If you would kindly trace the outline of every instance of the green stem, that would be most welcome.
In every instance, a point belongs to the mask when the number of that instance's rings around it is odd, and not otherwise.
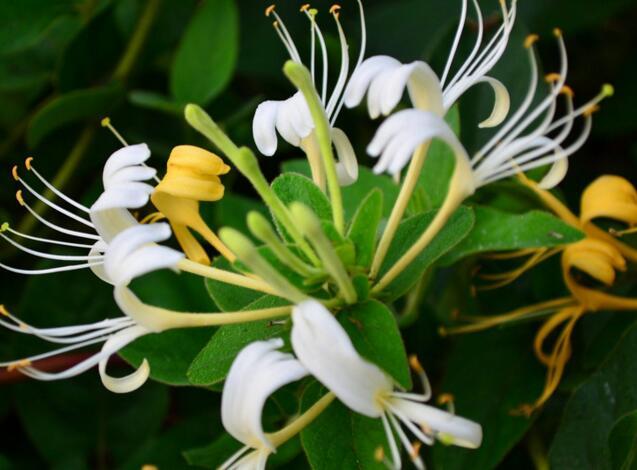
[[[323,106],[316,91],[309,71],[302,64],[289,60],[284,66],[284,72],[293,84],[301,91],[308,105],[315,127],[314,131],[319,145],[326,175],[329,194],[332,204],[334,224],[340,234],[344,234],[344,214],[341,189],[338,179],[334,154],[332,147],[331,129]]]
[[[320,261],[297,229],[287,208],[272,189],[261,171],[257,160],[251,150],[245,147],[239,148],[234,143],[219,127],[212,119],[199,105],[189,104],[185,108],[185,118],[191,126],[207,138],[221,150],[238,170],[247,178],[265,203],[269,207],[273,214],[281,223],[295,242],[315,267],[320,265]]]
[[[278,447],[293,437],[314,421],[335,399],[335,396],[331,391],[325,395],[304,413],[282,429],[276,432],[268,434],[267,436],[274,446]]]

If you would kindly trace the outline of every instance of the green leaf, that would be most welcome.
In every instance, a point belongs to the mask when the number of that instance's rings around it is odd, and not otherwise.
[[[442,264],[449,265],[469,255],[491,251],[502,251],[526,248],[548,248],[573,243],[580,240],[585,236],[582,232],[549,213],[544,211],[531,211],[524,214],[513,214],[481,206],[474,206],[475,224],[470,233],[441,260]]]
[[[314,212],[321,220],[332,221],[332,211],[330,202],[322,191],[316,186],[312,180],[302,175],[295,173],[283,173],[272,182],[272,188],[284,204],[288,205],[294,202],[301,202],[314,211]]]
[[[426,269],[465,238],[474,225],[475,217],[472,209],[462,205],[452,216],[442,229],[431,242],[400,275],[395,278],[383,292],[383,297],[390,299],[395,299],[406,293],[415,284]],[[430,224],[437,211],[432,211],[417,215],[403,221],[399,226],[380,271],[379,279],[386,273],[417,240]]]
[[[382,217],[383,201],[383,196],[380,190],[374,189],[363,201],[357,210],[350,225],[347,236],[354,244],[356,248],[356,265],[363,267],[369,267],[372,261],[378,233],[378,228]]]
[[[179,115],[183,112],[184,106],[182,103],[178,103],[163,95],[151,91],[139,90],[134,90],[129,93],[128,98],[130,102],[138,107],[161,112],[173,115]]]
[[[637,410],[636,410],[619,419],[612,428],[609,437],[609,445],[611,456],[611,464],[613,469],[629,470],[633,470],[637,468]]]
[[[194,359],[188,371],[188,378],[193,385],[207,386],[216,384],[224,380],[236,356],[245,346],[254,341],[264,340],[282,336],[288,329],[288,325],[273,324],[268,320],[262,321],[223,326],[217,330],[208,343]],[[264,296],[243,309],[248,310],[269,308],[286,305],[287,301],[271,296]]]
[[[384,304],[374,300],[366,301],[346,308],[339,314],[339,319],[359,354],[380,367],[394,378],[394,380],[407,390],[411,389],[412,383],[407,357],[401,336],[394,315]]]
[[[204,106],[214,98],[225,88],[233,74],[238,54],[238,14],[234,0],[207,0],[200,7],[188,26],[179,46],[171,69],[170,80],[171,93],[179,102],[192,102]]]
[[[241,310],[258,299],[265,295],[260,292],[226,283],[221,282],[206,278],[205,282],[206,288],[210,296],[222,312],[233,312]],[[215,259],[212,266],[216,268],[231,272],[237,272],[232,268],[232,264],[224,258],[219,257]]]
[[[195,328],[171,330],[156,334],[146,335],[120,351],[120,356],[135,367],[139,366],[145,358],[151,366],[151,378],[172,385],[189,385],[186,373],[192,361],[206,344],[214,332],[214,328]],[[207,295],[202,281],[198,277],[184,274],[177,276],[168,271],[158,271],[135,281],[132,288],[143,301],[149,304],[180,311],[214,311],[214,306]]]
[[[390,455],[389,448],[382,424],[380,419],[373,419],[353,412],[338,401],[334,401],[329,407],[301,432],[301,441],[312,470],[352,469],[385,469],[384,464],[376,461],[374,455],[377,448],[383,446],[386,455]],[[319,383],[314,383],[307,388],[302,398],[302,409],[308,409],[327,392]]]
[[[239,231],[245,235],[250,237],[250,232],[247,226],[246,218],[248,213],[252,211],[258,211],[269,218],[269,213],[267,207],[257,200],[227,192],[222,199],[209,205],[202,205],[202,215],[211,226],[217,229],[221,227],[231,227]]]
[[[564,411],[562,421],[551,446],[549,454],[551,468],[605,469],[616,468],[612,466],[610,440],[613,427],[617,425],[620,418],[637,410],[637,383],[634,379],[637,375],[637,324],[627,331],[599,369],[587,380],[578,387],[568,402]]]
[[[98,87],[74,91],[57,97],[37,112],[30,122],[27,132],[27,142],[30,147],[35,147],[49,134],[59,128],[76,121],[87,119],[95,120],[106,115],[117,106],[124,96],[122,87],[118,85],[108,85],[110,86]]]
[[[379,189],[383,194],[383,199],[385,203],[383,209],[383,216],[388,217],[398,195],[399,188],[392,179],[384,175],[375,175],[370,168],[359,166],[359,178],[354,184],[342,188],[343,203],[346,219],[351,220],[363,200],[375,189]],[[282,170],[288,172],[294,172],[302,174],[308,177],[311,177],[309,166],[306,160],[293,160],[282,163]]]
[[[20,419],[34,445],[47,462],[51,465],[81,458],[87,466],[98,439],[116,462],[120,462],[133,452],[146,438],[159,430],[168,408],[168,390],[159,384],[147,383],[141,390],[125,395],[114,394],[104,389],[96,375],[88,375],[60,382],[28,382],[16,385],[14,397]]]
[[[440,387],[441,393],[450,393],[454,398],[456,413],[481,424],[483,428],[483,442],[479,449],[471,450],[437,445],[433,447],[434,468],[443,468],[447,470],[457,470],[469,468],[474,470],[493,469],[524,435],[533,421],[523,416],[512,416],[510,412],[523,404],[533,402],[541,392],[544,379],[544,370],[533,354],[531,347],[533,337],[530,331],[518,328],[461,336],[454,339],[455,344],[445,366],[446,373]],[[559,468],[576,468],[572,467],[554,467]]]

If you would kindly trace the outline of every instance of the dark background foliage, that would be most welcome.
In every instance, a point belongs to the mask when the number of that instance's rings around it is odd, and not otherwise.
[[[147,142],[153,151],[153,166],[161,168],[173,146],[184,143],[206,144],[182,120],[183,104],[192,100],[206,107],[236,141],[251,145],[251,116],[260,100],[286,98],[292,91],[281,72],[285,52],[263,12],[268,3],[249,0],[3,0],[0,4],[0,124],[0,219],[40,234],[15,201],[10,168],[32,155],[40,172],[59,181],[68,193],[89,204],[100,190],[100,167],[119,143],[98,122],[107,114],[129,142]],[[601,314],[582,320],[575,337],[576,352],[558,394],[535,420],[511,417],[507,411],[538,394],[544,374],[530,349],[534,324],[452,340],[442,340],[436,335],[437,323],[458,306],[491,314],[562,292],[557,266],[548,262],[514,287],[468,300],[468,266],[461,265],[437,273],[434,292],[423,304],[415,327],[406,336],[407,348],[423,357],[437,390],[454,392],[460,412],[480,420],[491,433],[479,454],[439,446],[426,452],[433,468],[543,468],[549,458],[556,468],[617,468],[627,459],[625,449],[634,448],[637,373],[632,365],[637,357],[634,335],[620,336],[633,322],[632,314]],[[207,390],[150,383],[130,396],[114,396],[103,390],[96,371],[65,382],[37,383],[0,371],[0,468],[139,468],[147,462],[169,469],[187,467],[181,451],[204,446],[222,432],[218,415],[219,396]],[[542,35],[539,50],[545,72],[557,68],[557,50],[550,31],[556,26],[563,28],[570,56],[570,83],[580,103],[597,93],[602,83],[614,83],[617,94],[601,106],[590,143],[571,160],[571,170],[561,189],[567,202],[576,210],[582,189],[600,173],[620,174],[637,183],[637,60],[637,7],[633,0],[519,0],[519,21],[507,54],[493,74],[511,87],[514,106],[525,90],[529,73],[521,42],[530,31]],[[383,52],[404,61],[425,59],[441,70],[459,14],[460,0],[370,0],[365,2],[369,37],[367,56]],[[27,321],[50,326],[84,322],[118,314],[109,289],[86,272],[31,278],[1,272],[0,301]],[[210,302],[200,284],[173,284],[157,277],[154,289],[147,289],[149,300],[185,309],[210,309]],[[214,226],[242,224],[239,207],[250,204],[240,196],[253,196],[246,184],[231,174],[224,181],[232,196],[211,208],[207,215]],[[474,149],[486,136],[473,130],[478,119],[486,114],[487,93],[478,89],[469,93],[460,105],[463,140]],[[360,150],[378,126],[358,110],[343,112],[339,122]],[[308,47],[308,23],[298,12],[301,2],[285,0],[277,7],[301,47]],[[3,331],[0,335],[0,360],[15,358],[47,346]],[[341,17],[356,53],[359,35],[355,1],[345,0]],[[329,2],[316,1],[334,63],[338,61],[338,41],[327,13]],[[594,407],[609,382],[622,394],[610,415],[599,416]],[[206,342],[209,331],[185,336],[179,354],[194,356]],[[262,161],[268,176],[276,175],[281,159],[299,156],[287,145],[275,159]],[[491,33],[499,22],[496,0],[481,0]],[[2,261],[28,268],[36,263],[2,246]],[[113,366],[115,373],[124,373],[127,367],[121,361]],[[289,468],[307,465],[298,455]]]

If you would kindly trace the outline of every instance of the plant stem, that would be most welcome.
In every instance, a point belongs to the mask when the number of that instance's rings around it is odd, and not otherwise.
[[[306,411],[304,413],[282,429],[273,433],[267,434],[267,436],[275,447],[279,447],[279,446],[293,437],[314,421],[333,401],[336,397],[331,391],[325,395]]]
[[[278,293],[267,283],[259,279],[254,279],[243,275],[204,265],[187,259],[182,259],[177,266],[181,270],[196,275],[217,281],[265,293],[271,295],[278,295]]]
[[[370,276],[373,280],[377,275],[394,238],[396,232],[404,214],[408,206],[409,202],[419,178],[430,145],[430,141],[418,147],[413,156],[399,194],[391,213],[377,248],[370,271]]]

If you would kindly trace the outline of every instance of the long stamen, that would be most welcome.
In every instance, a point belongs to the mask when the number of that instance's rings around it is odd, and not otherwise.
[[[316,36],[314,26],[314,18],[313,16],[310,25],[310,33],[311,37],[310,54],[311,57],[310,62],[310,68],[312,79],[315,82],[315,58],[316,40]],[[310,8],[310,3],[305,3],[307,4],[302,5],[300,9],[301,12],[307,12]]]
[[[275,9],[275,5],[273,4],[268,7],[265,12],[266,16],[273,15],[276,20],[274,24],[275,28],[279,32],[280,27],[280,36],[289,52],[292,59],[300,63],[301,61],[299,53],[289,32],[284,23],[278,14]]]
[[[21,206],[26,208],[36,219],[48,227],[58,232],[71,236],[76,236],[82,238],[94,240],[99,240],[101,239],[98,235],[86,233],[64,228],[57,225],[49,221],[40,215],[33,209],[27,204],[22,195],[22,191],[18,190],[16,193],[16,198],[18,202]]]
[[[454,84],[460,80],[467,69],[472,63],[473,60],[477,54],[482,44],[483,33],[484,31],[484,26],[482,12],[476,0],[472,0],[473,5],[478,19],[478,33],[475,44],[469,56],[446,88],[447,89],[451,88]]]
[[[53,209],[70,218],[89,227],[94,228],[92,222],[69,211],[54,203],[38,193],[20,177],[17,170],[17,166],[14,166],[12,170],[12,175],[15,181],[17,181],[34,196],[42,202],[47,205]]]
[[[101,126],[109,129],[114,136],[120,141],[124,147],[128,146],[127,142],[117,130],[113,126],[109,117],[106,117],[101,120]]]
[[[18,231],[11,228],[9,224],[5,222],[0,228],[0,233],[6,231],[16,236],[26,239],[55,245],[89,249],[93,248],[93,245],[83,244],[63,241],[39,237],[34,236],[22,233]]]
[[[398,435],[403,445],[408,451],[410,457],[415,467],[420,470],[424,470],[424,466],[420,457],[405,433],[402,428],[402,427],[392,413],[388,413],[388,417],[391,423]]]
[[[329,72],[327,49],[324,37],[315,19],[317,12],[315,9],[305,10],[306,17],[307,15],[315,29],[316,36],[318,37],[321,49],[322,61],[322,79],[321,98],[321,102],[325,105],[327,98],[328,70]]]
[[[331,125],[333,126],[336,118],[334,110],[343,91],[346,83],[349,70],[349,56],[347,40],[339,19],[340,11],[340,5],[335,4],[330,8],[330,12],[334,18],[337,26],[341,48],[341,66],[336,84],[327,105],[326,112]]]
[[[0,237],[2,238],[15,247],[22,251],[37,257],[40,257],[46,259],[64,261],[100,261],[105,258],[102,256],[90,256],[82,255],[84,256],[68,255],[58,255],[42,252],[28,248],[15,241],[9,237],[0,232]]]
[[[53,268],[43,269],[25,269],[15,268],[2,263],[0,263],[0,268],[4,269],[11,272],[18,274],[31,275],[43,275],[78,270],[100,265],[104,262],[93,262],[87,263],[74,265],[62,266]]]
[[[467,0],[463,0],[461,13],[459,23],[455,35],[447,62],[442,76],[441,82],[441,86],[444,90],[446,80],[455,57],[464,28],[466,20],[468,7]]]
[[[409,359],[409,363],[411,368],[418,376],[421,382],[423,389],[423,394],[422,394],[424,401],[428,401],[431,397],[432,391],[430,383],[426,373],[416,355],[412,355]]]
[[[33,157],[28,157],[25,161],[25,167],[35,175],[49,190],[62,199],[68,203],[76,208],[85,212],[86,213],[90,213],[90,211],[87,207],[72,199],[62,192],[56,188],[37,171],[33,166]]]
[[[388,441],[390,447],[391,455],[392,453],[393,468],[402,468],[402,462],[399,449],[395,439],[394,434],[390,426],[387,416],[390,413],[382,413],[381,418],[386,437]]]

